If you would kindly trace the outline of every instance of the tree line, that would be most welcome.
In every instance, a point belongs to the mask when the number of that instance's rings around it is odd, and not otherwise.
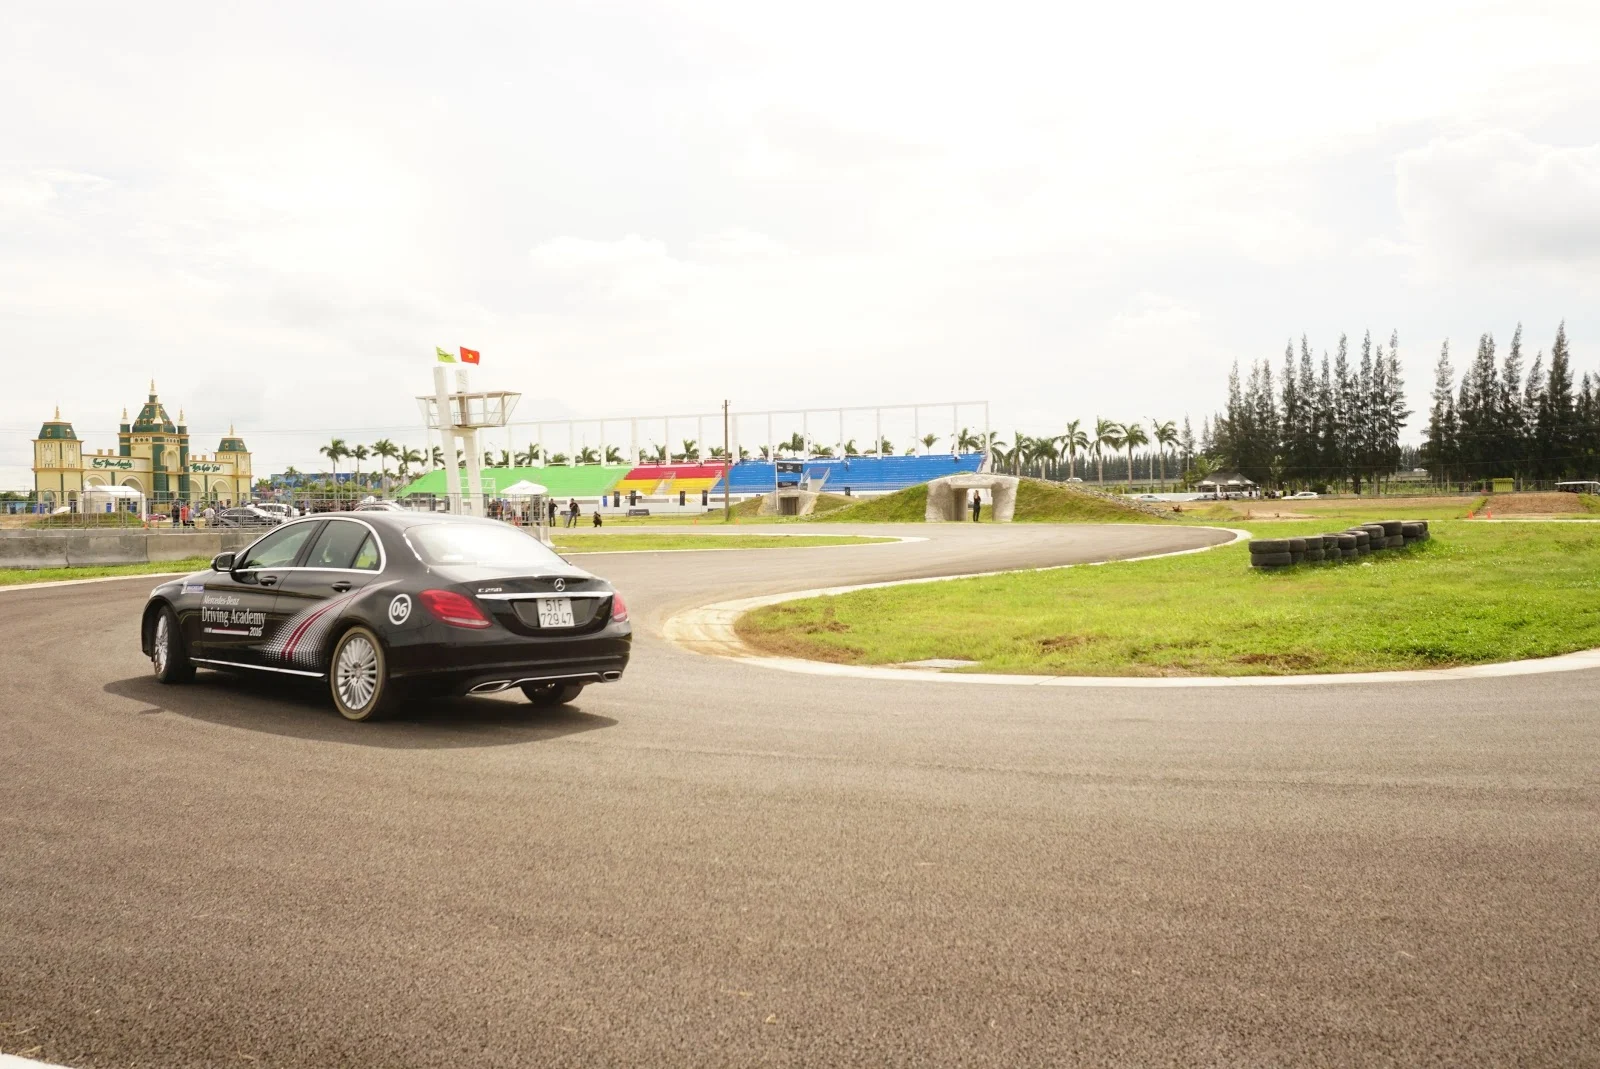
[[[1587,372],[1575,383],[1564,323],[1557,329],[1547,364],[1541,349],[1525,372],[1521,324],[1517,326],[1503,359],[1497,360],[1495,338],[1487,332],[1480,337],[1474,356],[1457,383],[1447,340],[1440,348],[1422,457],[1441,482],[1501,477],[1524,482],[1594,477],[1600,466],[1600,377]]]

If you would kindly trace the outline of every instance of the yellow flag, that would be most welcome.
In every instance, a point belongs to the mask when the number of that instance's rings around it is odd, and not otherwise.
[[[436,351],[438,362],[447,363],[455,363],[457,358],[443,349],[436,346]]]

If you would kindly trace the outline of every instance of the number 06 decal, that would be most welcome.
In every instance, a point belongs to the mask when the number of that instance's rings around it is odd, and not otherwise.
[[[391,624],[398,625],[403,624],[408,618],[411,612],[411,598],[405,594],[399,594],[392,599],[388,608],[387,615]]]

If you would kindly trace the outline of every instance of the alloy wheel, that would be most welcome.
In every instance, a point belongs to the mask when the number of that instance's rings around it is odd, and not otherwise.
[[[349,710],[361,711],[372,701],[377,689],[378,677],[378,657],[372,644],[363,634],[352,637],[341,646],[335,670],[335,683],[340,699]]]

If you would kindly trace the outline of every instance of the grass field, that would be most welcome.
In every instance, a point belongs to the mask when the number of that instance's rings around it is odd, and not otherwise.
[[[745,534],[709,535],[649,533],[575,536],[570,533],[555,535],[554,546],[561,553],[595,553],[633,551],[684,551],[718,549],[788,549],[821,546],[858,545],[888,542],[894,539],[879,537],[832,535],[795,535]]]
[[[1086,675],[1251,675],[1429,668],[1548,656],[1600,646],[1600,524],[1503,524],[1443,519],[1432,524],[1434,540],[1349,563],[1301,566],[1276,572],[1252,571],[1244,544],[1182,557],[880,589],[772,606],[744,616],[737,627],[746,643],[764,652],[856,664],[890,664],[938,657],[978,661],[975,671]],[[1273,537],[1340,529],[1345,522],[1282,521],[1241,525]]]
[[[0,586],[64,580],[166,573],[179,573],[199,571],[210,567],[210,557],[165,562],[44,569],[0,569]]]

